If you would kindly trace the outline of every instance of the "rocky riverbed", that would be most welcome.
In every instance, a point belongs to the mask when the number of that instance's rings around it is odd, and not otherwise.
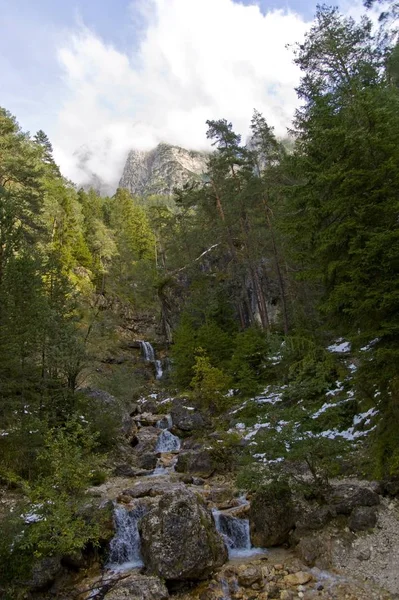
[[[124,421],[124,438],[113,460],[113,473],[106,482],[89,490],[86,510],[109,514],[109,526],[104,538],[105,550],[100,559],[54,561],[38,568],[31,598],[131,600],[264,600],[271,598],[286,600],[297,598],[364,599],[385,599],[399,597],[399,513],[397,500],[382,496],[376,484],[354,480],[335,481],[326,502],[305,501],[294,496],[289,489],[282,487],[277,496],[262,489],[249,497],[235,488],[234,479],[218,461],[212,449],[218,442],[207,417],[186,401],[157,398],[154,394],[135,405]]]
[[[105,566],[95,565],[66,580],[61,578],[51,592],[60,598],[121,600],[127,598],[138,600],[160,600],[172,597],[181,600],[265,600],[269,598],[288,600],[296,598],[381,599],[395,598],[399,586],[399,526],[397,501],[380,496],[376,485],[353,480],[335,482],[328,503],[323,505],[313,502],[298,504],[289,491],[283,491],[279,498],[271,498],[259,492],[248,498],[237,490],[229,476],[220,472],[208,445],[209,436],[199,436],[209,425],[207,418],[194,407],[180,401],[159,400],[154,396],[143,400],[134,408],[125,428],[126,445],[119,452],[113,475],[103,484],[88,491],[99,507],[113,506],[114,532]]]

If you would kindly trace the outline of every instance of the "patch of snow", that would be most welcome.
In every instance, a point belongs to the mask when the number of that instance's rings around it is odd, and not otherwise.
[[[360,348],[360,349],[362,352],[366,352],[372,349],[372,347],[381,339],[379,338],[375,338],[375,339],[371,341],[366,345]]]
[[[342,338],[340,338],[333,344],[327,347],[327,350],[333,353],[346,353],[350,352],[351,348],[351,343],[347,341],[346,341]]]
[[[330,408],[333,408],[348,402],[348,399],[345,399],[335,403],[327,403],[323,404],[323,406],[311,416],[312,419],[316,419],[327,410]]]

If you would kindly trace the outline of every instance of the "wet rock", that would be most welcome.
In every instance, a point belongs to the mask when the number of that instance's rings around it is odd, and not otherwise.
[[[198,451],[186,451],[180,452],[175,468],[177,472],[192,473],[203,478],[209,478],[216,472],[216,465],[210,451],[206,449]]]
[[[207,421],[203,415],[198,410],[193,407],[187,406],[180,403],[175,403],[171,410],[171,415],[174,427],[175,427],[185,432],[197,431],[205,428],[207,424]]]
[[[157,399],[153,398],[149,398],[139,404],[139,412],[141,413],[145,413],[156,414],[159,409],[159,403]]]
[[[271,485],[256,492],[252,499],[249,514],[252,541],[255,546],[264,547],[279,545],[285,543],[288,539],[289,534],[295,523],[295,514],[293,505],[291,492],[288,486],[280,484],[278,485]]]
[[[360,506],[353,509],[348,522],[349,528],[353,531],[362,531],[369,530],[374,528],[377,522],[377,516],[375,507],[364,506]]]
[[[177,489],[163,495],[158,505],[144,516],[140,524],[143,560],[148,571],[168,580],[193,580],[206,578],[215,568],[221,566],[227,559],[227,551],[221,537],[217,533],[211,513],[207,510],[205,504],[197,495],[186,489]]]
[[[106,600],[167,600],[169,597],[169,593],[164,583],[157,577],[135,574],[123,579],[119,582],[108,592],[102,597]]]
[[[349,515],[355,507],[362,506],[375,506],[380,503],[380,499],[377,493],[371,489],[360,485],[342,484],[343,485],[336,486],[329,495],[328,500],[330,504],[337,514]]]

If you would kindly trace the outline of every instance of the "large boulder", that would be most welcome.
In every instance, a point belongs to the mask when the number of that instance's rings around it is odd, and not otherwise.
[[[348,522],[349,528],[353,531],[364,531],[369,530],[374,528],[377,522],[377,516],[375,507],[365,506],[361,506],[353,509]]]
[[[35,592],[48,590],[62,571],[62,567],[60,557],[55,556],[51,557],[45,557],[34,563],[29,579],[24,584]]]
[[[203,415],[195,408],[179,403],[175,403],[170,412],[174,427],[184,432],[188,432],[197,431],[205,428],[207,424],[207,421]]]
[[[175,580],[180,581],[204,579],[215,569],[225,563],[227,559],[227,551],[222,539],[216,530],[212,515],[207,509],[203,500],[187,489],[177,489],[163,495],[157,507],[155,507],[141,519],[140,528],[143,560],[148,572],[168,580]]]
[[[252,541],[255,546],[266,547],[280,545],[288,541],[290,530],[294,527],[295,521],[295,513],[290,489],[286,484],[271,484],[255,493],[252,499],[249,514]]]
[[[375,506],[380,504],[380,497],[376,492],[369,488],[361,485],[353,484],[342,484],[333,488],[328,498],[329,503],[336,513],[336,514],[349,515],[353,509],[359,506]]]
[[[149,426],[147,427],[142,427],[136,434],[134,438],[131,443],[134,448],[134,454],[138,456],[143,455],[149,453],[154,453],[157,443],[158,437],[161,431],[155,427]]]
[[[102,597],[106,600],[167,600],[169,597],[168,591],[164,583],[157,577],[147,576],[139,574],[133,574],[121,580],[109,591]]]
[[[206,449],[203,449],[198,451],[192,450],[180,452],[175,468],[176,471],[180,473],[188,473],[198,475],[199,477],[208,478],[212,476],[218,468],[210,450]]]

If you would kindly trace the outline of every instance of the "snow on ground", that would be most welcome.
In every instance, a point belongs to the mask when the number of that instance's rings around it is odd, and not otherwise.
[[[339,338],[335,343],[327,347],[327,351],[328,350],[333,353],[346,353],[350,352],[351,348],[351,344],[347,341],[342,338]]]

